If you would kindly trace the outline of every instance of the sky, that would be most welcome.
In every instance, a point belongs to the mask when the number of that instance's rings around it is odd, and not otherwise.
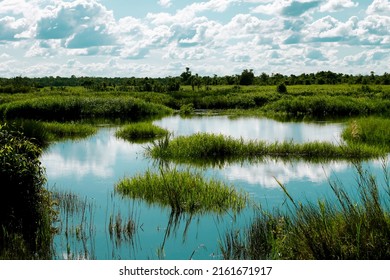
[[[245,69],[253,69],[255,75],[279,73],[286,75],[329,71],[348,74],[368,74],[372,71],[379,75],[390,72],[390,0],[200,0],[196,1],[174,0],[0,0],[0,77],[26,76],[31,77],[57,76],[136,77],[156,77],[179,76],[188,66],[192,72],[201,75],[218,76],[239,74]]]

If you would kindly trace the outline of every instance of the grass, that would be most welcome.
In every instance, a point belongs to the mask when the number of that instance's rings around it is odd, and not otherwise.
[[[342,137],[347,141],[351,143],[362,143],[369,144],[375,146],[385,147],[388,152],[390,152],[390,119],[386,119],[377,117],[371,117],[367,118],[363,118],[357,119],[350,121],[348,126],[343,132]]]
[[[4,119],[11,119],[20,118],[56,121],[77,120],[88,118],[108,118],[113,119],[118,118],[136,120],[151,118],[170,114],[172,110],[162,105],[146,102],[140,99],[126,96],[79,96],[46,96],[10,102],[0,105],[0,113],[3,113]]]
[[[356,183],[357,197],[345,192],[341,183],[329,182],[337,201],[320,200],[316,203],[308,203],[304,205],[298,203],[286,192],[288,199],[292,205],[289,213],[259,211],[251,225],[244,230],[233,230],[227,233],[220,247],[225,259],[314,259],[318,260],[343,259],[390,259],[390,215],[389,208],[390,190],[389,171],[384,164],[384,183],[382,184],[367,171],[356,165],[357,175]],[[280,186],[286,191],[285,186]]]
[[[66,139],[78,139],[86,137],[92,135],[97,132],[97,127],[93,125],[89,124],[85,124],[74,122],[61,123],[57,122],[44,122],[33,120],[17,120],[11,124],[11,128],[23,132],[24,135],[40,146],[43,147],[47,146],[50,142],[63,140]]]
[[[116,132],[116,136],[132,142],[140,143],[147,142],[154,139],[167,135],[168,131],[153,124],[148,122],[139,122],[137,123],[133,123],[125,126]]]
[[[182,171],[175,169],[166,171],[160,170],[159,174],[148,170],[142,175],[138,175],[131,178],[125,178],[115,185],[116,191],[125,196],[135,199],[141,199],[150,204],[157,204],[166,207],[170,207],[173,213],[203,213],[207,212],[222,213],[231,210],[235,212],[239,211],[246,206],[247,199],[246,195],[219,181],[215,180],[205,180],[202,174],[197,172],[191,172],[187,170]]]
[[[352,143],[348,145],[337,145],[326,142],[314,142],[299,144],[291,142],[281,142],[269,143],[262,141],[245,141],[242,139],[235,139],[228,136],[204,133],[199,133],[189,136],[182,136],[172,139],[168,136],[156,141],[147,148],[147,154],[153,158],[158,159],[189,163],[198,161],[203,162],[217,163],[221,164],[227,161],[248,160],[259,159],[266,156],[270,157],[290,159],[297,158],[302,158],[308,160],[354,159],[361,159],[382,156],[385,152],[383,149],[360,143]]]
[[[56,204],[55,208],[58,213],[58,219],[56,224],[57,234],[66,237],[62,240],[59,250],[64,252],[58,252],[62,255],[55,257],[70,259],[95,259],[95,238],[96,230],[94,221],[95,213],[95,207],[94,203],[80,197],[74,193],[68,191],[54,190],[52,192],[52,197]]]

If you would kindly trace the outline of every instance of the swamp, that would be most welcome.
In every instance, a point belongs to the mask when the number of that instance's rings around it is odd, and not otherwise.
[[[335,83],[289,85],[289,77],[284,77],[284,83],[246,85],[200,82],[195,86],[171,77],[164,79],[147,79],[120,80],[98,78],[78,81],[62,80],[63,84],[49,85],[57,78],[17,80],[22,83],[16,87],[13,80],[1,80],[0,103],[1,180],[4,193],[1,200],[0,258],[5,259],[173,259],[178,260],[201,259],[388,259],[390,255],[390,168],[390,85],[381,82],[382,76],[366,84],[342,81]]]

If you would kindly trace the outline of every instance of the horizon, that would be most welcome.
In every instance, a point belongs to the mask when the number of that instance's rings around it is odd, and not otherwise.
[[[111,0],[2,0],[0,4],[0,77],[10,78],[19,76],[33,78],[55,76],[64,77],[105,77],[110,78],[143,77],[160,78],[180,75],[188,66],[192,72],[204,76],[220,76],[239,75],[245,69],[253,69],[255,75],[277,73],[287,76],[326,71],[347,75],[369,75],[373,70],[377,76],[390,72],[390,0],[339,1],[331,0],[202,0],[195,1],[183,0],[152,0],[143,2]]]

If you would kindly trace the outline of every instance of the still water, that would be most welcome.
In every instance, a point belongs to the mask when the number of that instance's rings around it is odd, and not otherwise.
[[[142,173],[149,169],[157,169],[156,162],[143,156],[146,144],[133,144],[115,137],[116,127],[102,127],[96,134],[88,138],[76,141],[65,141],[52,144],[40,159],[46,169],[49,189],[76,194],[88,207],[81,211],[78,218],[66,217],[62,214],[62,228],[69,228],[68,235],[63,232],[55,237],[56,259],[143,259],[220,259],[219,243],[228,230],[248,224],[253,211],[249,209],[236,216],[229,213],[220,217],[212,214],[189,217],[185,215],[172,222],[169,209],[146,204],[142,201],[123,198],[113,193],[114,185],[124,177]],[[283,161],[272,159],[265,159],[261,162],[228,164],[219,168],[205,168],[201,170],[206,177],[220,179],[248,193],[253,200],[263,208],[270,210],[285,207],[285,196],[277,183],[276,179],[285,184],[291,196],[298,201],[315,201],[320,198],[333,197],[328,182],[328,178],[334,179],[338,178],[353,191],[354,169],[350,163],[342,161],[319,163],[310,163],[303,161]],[[269,142],[291,140],[295,142],[326,141],[337,143],[342,142],[340,135],[344,125],[340,123],[308,123],[278,122],[273,120],[260,118],[237,118],[231,119],[225,116],[213,116],[189,118],[173,116],[153,122],[173,132],[174,136],[205,132],[228,135],[236,138],[264,140]],[[110,219],[119,215],[124,222],[131,218],[134,222],[135,231],[131,237],[110,235]],[[381,161],[372,161],[367,164],[374,173],[380,173]],[[86,220],[82,227],[80,220]]]

